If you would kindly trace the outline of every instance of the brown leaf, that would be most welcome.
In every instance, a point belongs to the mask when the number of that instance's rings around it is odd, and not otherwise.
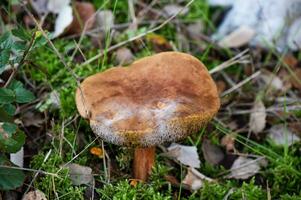
[[[72,22],[67,29],[66,34],[80,34],[83,30],[86,25],[86,31],[90,30],[93,26],[95,21],[95,10],[94,5],[88,2],[75,2],[75,10],[73,10],[73,20]]]
[[[203,155],[206,161],[210,163],[212,165],[216,165],[220,163],[224,158],[224,154],[221,149],[217,146],[211,143],[211,141],[207,139],[204,139],[202,143],[202,149]]]
[[[266,123],[266,109],[262,101],[260,100],[256,100],[253,106],[252,111],[250,115],[249,125],[250,129],[253,133],[257,134],[264,130]]]

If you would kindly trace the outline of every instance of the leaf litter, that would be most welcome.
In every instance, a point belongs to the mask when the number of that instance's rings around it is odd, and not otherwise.
[[[188,166],[196,168],[199,168],[201,163],[197,152],[197,148],[194,146],[189,146],[172,143],[167,149],[168,151],[164,154],[177,160],[181,163]]]

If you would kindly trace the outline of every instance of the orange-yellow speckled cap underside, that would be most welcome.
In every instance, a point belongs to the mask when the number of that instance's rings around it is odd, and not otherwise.
[[[77,90],[76,95],[76,103],[79,113],[85,118],[89,119],[92,130],[104,140],[115,144],[129,146],[152,146],[167,142],[171,142],[182,139],[192,133],[196,132],[216,114],[220,106],[220,102],[216,86],[205,66],[197,59],[190,55],[176,52],[165,52],[141,59],[126,67],[118,67],[112,68],[104,72],[93,75],[85,79]]]

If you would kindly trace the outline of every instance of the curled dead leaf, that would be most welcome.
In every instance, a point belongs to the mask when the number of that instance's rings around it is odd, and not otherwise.
[[[229,178],[240,179],[244,180],[249,178],[252,176],[253,176],[258,173],[261,168],[261,166],[266,166],[267,164],[267,162],[265,158],[264,157],[260,157],[256,159],[247,158],[242,156],[241,156],[237,158],[232,165],[230,170],[230,174],[225,177]]]
[[[183,164],[191,167],[198,168],[200,167],[200,163],[199,156],[197,152],[197,148],[194,146],[187,146],[174,143],[167,148],[168,151],[165,155],[176,159]]]

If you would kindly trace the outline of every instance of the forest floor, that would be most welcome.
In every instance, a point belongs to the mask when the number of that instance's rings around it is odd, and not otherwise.
[[[4,121],[3,109],[14,117],[8,124],[23,132],[26,137],[22,144],[14,149],[7,150],[0,154],[0,174],[6,174],[9,170],[23,171],[21,175],[13,171],[10,185],[3,179],[0,183],[1,189],[12,189],[0,191],[0,200],[15,196],[17,200],[30,191],[40,191],[48,199],[196,199],[301,199],[301,52],[279,52],[274,48],[261,48],[244,44],[234,48],[224,48],[211,39],[226,12],[224,8],[210,6],[204,0],[162,1],[131,0],[125,1],[103,1],[91,0],[87,9],[78,7],[77,17],[82,21],[52,40],[55,25],[61,26],[56,14],[38,14],[39,9],[35,9],[28,3],[9,2],[1,4],[1,36],[0,40],[1,58],[1,84],[3,88],[0,93],[1,121]],[[132,167],[133,153],[132,149],[107,143],[93,133],[88,122],[79,115],[75,103],[75,92],[79,82],[92,75],[118,65],[127,65],[140,58],[164,51],[178,51],[192,54],[206,65],[216,83],[221,100],[221,107],[215,118],[202,129],[176,144],[194,147],[191,154],[197,153],[196,159],[188,153],[183,155],[189,158],[188,164],[181,162],[179,156],[171,154],[169,148],[170,144],[160,145],[156,150],[156,161],[149,181],[143,182],[132,178]],[[4,166],[2,159],[20,148],[24,144],[24,161],[23,168]],[[96,24],[81,31],[85,20],[95,14],[89,9],[91,5],[102,14],[97,15]],[[16,91],[15,101],[3,98],[9,91]],[[22,91],[27,100],[18,100],[18,90]],[[191,168],[189,162],[200,162],[199,168]],[[2,124],[2,131],[11,130]],[[17,83],[22,83],[25,89],[20,89]],[[1,153],[4,143],[0,137]],[[24,177],[23,181],[14,176]],[[63,16],[61,23],[68,18]],[[10,53],[5,52],[9,45]],[[7,54],[10,60],[5,63]],[[43,199],[37,197],[28,199]]]

